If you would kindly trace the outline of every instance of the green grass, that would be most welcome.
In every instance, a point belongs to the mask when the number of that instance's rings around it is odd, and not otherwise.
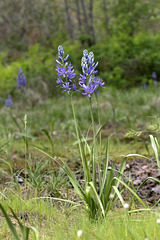
[[[0,128],[1,139],[0,140],[0,150],[1,154],[0,165],[0,174],[4,171],[0,178],[0,201],[9,212],[8,205],[12,208],[19,217],[21,214],[21,203],[22,209],[27,214],[28,218],[25,224],[33,226],[40,232],[40,239],[77,239],[77,232],[80,228],[83,232],[81,239],[144,239],[160,239],[160,226],[155,222],[159,217],[152,213],[135,214],[128,217],[123,209],[114,209],[108,214],[107,218],[97,222],[93,222],[89,221],[87,215],[78,208],[73,210],[67,203],[56,203],[50,199],[39,199],[32,200],[32,198],[49,196],[48,194],[56,195],[66,199],[67,197],[72,200],[75,196],[74,192],[70,190],[66,190],[66,183],[57,185],[57,175],[53,175],[53,184],[48,183],[46,184],[43,178],[47,171],[58,170],[51,160],[38,151],[35,147],[39,147],[44,151],[54,156],[59,156],[64,160],[69,162],[71,167],[80,161],[78,147],[69,99],[66,95],[44,101],[39,101],[34,107],[32,100],[26,97],[22,102],[17,102],[11,110],[1,109]],[[136,153],[144,155],[152,154],[149,136],[149,133],[143,133],[140,137],[128,138],[124,136],[130,129],[141,130],[146,130],[148,125],[154,122],[154,118],[158,118],[160,113],[160,99],[159,88],[146,90],[141,88],[126,90],[126,91],[110,89],[106,88],[99,97],[101,117],[102,124],[104,125],[102,132],[102,145],[103,147],[107,136],[114,134],[110,141],[110,158],[122,161],[120,155],[126,155],[132,153]],[[26,158],[32,169],[36,174],[32,176],[29,187],[29,193],[22,187],[22,192],[19,193],[10,174],[11,172],[9,166],[20,169],[25,167],[25,160],[24,124],[23,120],[26,113],[27,115],[27,139],[29,147]],[[74,100],[75,110],[79,125],[86,136],[92,137],[90,113],[88,111],[89,101],[82,97],[76,97]],[[12,239],[6,223],[0,212],[0,239]],[[42,164],[49,160],[47,167],[36,172],[36,163],[42,162]],[[95,119],[95,123],[98,127],[98,120],[96,116],[97,109],[95,101],[93,104],[93,112]],[[44,133],[43,129],[47,129],[50,139]],[[13,192],[22,197],[24,201],[20,201],[18,197]],[[31,231],[31,239],[35,239],[34,232]],[[59,176],[58,180],[61,184],[64,179]],[[40,185],[37,186],[33,179],[39,181]],[[16,124],[11,115],[17,120]],[[102,148],[103,154],[104,156],[104,148]],[[6,195],[5,201],[3,195]],[[59,190],[56,193],[55,189]],[[51,146],[52,141],[53,147]]]
[[[82,229],[83,233],[81,239],[105,239],[112,240],[123,239],[127,240],[134,239],[144,239],[155,240],[160,238],[160,225],[156,222],[158,218],[154,213],[141,213],[129,216],[126,213],[124,209],[115,209],[104,219],[100,221],[96,222],[89,221],[88,216],[79,209],[73,209],[65,204],[59,206],[55,203],[50,200],[43,201],[42,199],[36,200],[29,199],[22,203],[24,213],[27,217],[25,224],[28,226],[33,226],[39,231],[40,239],[47,239],[45,240],[54,239],[58,240],[63,239],[69,239],[73,240],[77,239],[77,231]],[[19,211],[20,205],[18,198],[13,195],[10,195],[12,202],[5,200],[0,199],[6,210],[8,203],[13,209],[20,219],[21,212]],[[1,227],[0,239],[11,239],[10,233],[6,223],[2,215],[0,215],[0,229]],[[33,231],[31,231],[30,239],[36,239]],[[12,218],[10,213],[9,215],[17,229],[16,221]],[[6,211],[9,213],[9,210]]]
[[[150,89],[147,91],[140,88],[138,89],[126,90],[126,91],[110,89],[105,89],[99,97],[101,118],[101,121],[104,126],[102,133],[105,139],[109,134],[116,133],[113,137],[113,146],[116,145],[123,149],[123,153],[119,151],[117,153],[124,154],[128,153],[128,147],[130,143],[132,145],[131,149],[132,152],[141,152],[146,154],[145,148],[143,142],[149,142],[148,136],[146,137],[131,139],[125,138],[124,135],[128,132],[130,128],[137,130],[142,130],[146,129],[147,125],[152,122],[154,117],[159,117],[160,110],[159,107],[160,100],[159,89]],[[47,129],[50,133],[55,147],[55,154],[59,154],[61,152],[65,152],[62,156],[66,154],[66,147],[70,148],[70,144],[77,140],[76,139],[74,125],[69,99],[67,96],[61,95],[60,97],[47,100],[45,102],[39,101],[35,107],[32,106],[32,99],[27,99],[23,102],[17,102],[11,111],[16,120],[21,128],[21,132],[24,132],[24,122],[23,124],[24,115],[27,114],[28,121],[27,126],[27,132],[34,138],[29,138],[29,144],[30,146],[34,144],[42,145],[47,148],[50,148],[50,144],[44,133],[40,130]],[[1,143],[2,144],[9,140],[12,152],[23,152],[22,136],[18,135],[20,131],[13,121],[10,115],[10,111],[2,108],[1,113],[0,125]],[[76,115],[79,125],[85,134],[90,127],[90,114],[88,110],[89,102],[85,97],[76,97],[74,100]],[[97,108],[96,107],[96,103],[93,103],[93,112],[96,124],[98,124],[98,120],[96,117]],[[113,155],[116,153],[114,147],[113,149]],[[63,145],[63,149],[59,147]]]

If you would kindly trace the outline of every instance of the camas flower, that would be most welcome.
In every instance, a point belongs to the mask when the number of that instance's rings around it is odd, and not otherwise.
[[[83,52],[83,56],[81,60],[82,74],[80,74],[79,83],[80,86],[83,92],[81,93],[84,95],[88,95],[88,97],[91,97],[92,93],[97,91],[97,88],[100,87],[104,87],[104,82],[96,76],[97,76],[98,70],[95,70],[98,65],[98,61],[96,64],[94,61],[94,56],[93,52],[87,53],[89,52],[85,49]]]
[[[153,72],[152,75],[153,80],[154,79],[153,83],[156,88],[158,84],[157,80],[157,76],[156,72]]]
[[[155,79],[157,79],[157,75],[156,72],[153,72],[152,74],[152,78]]]
[[[9,93],[8,96],[6,100],[5,101],[5,108],[12,107],[13,105],[12,98],[11,100],[11,95]]]
[[[69,55],[65,56],[63,48],[60,44],[58,47],[58,60],[56,60],[57,64],[57,69],[56,67],[57,75],[58,75],[57,82],[58,86],[59,86],[63,89],[65,89],[61,92],[65,92],[65,91],[69,94],[73,93],[73,91],[76,91],[76,85],[73,81],[76,75],[76,73],[74,73],[74,70],[70,63],[67,61],[69,57]]]
[[[20,68],[19,71],[17,78],[17,88],[20,89],[21,89],[27,85],[26,78],[23,72],[22,68]]]

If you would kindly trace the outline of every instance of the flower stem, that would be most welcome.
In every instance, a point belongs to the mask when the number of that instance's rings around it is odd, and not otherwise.
[[[96,142],[95,127],[93,113],[92,103],[92,99],[90,98],[89,97],[90,107],[90,111],[92,123],[93,133],[93,142],[94,146],[93,146],[92,165],[93,182],[95,189],[96,187],[96,169],[95,154],[96,150],[95,148],[96,144],[95,140]]]
[[[98,167],[99,181],[99,188],[101,188],[101,168],[102,154],[102,135],[100,130],[99,137],[99,141],[100,147],[99,145],[100,157],[100,162],[98,159]],[[98,117],[99,127],[101,127],[100,111],[99,103],[97,94],[95,91],[95,97],[97,105],[98,113]]]
[[[88,168],[87,162],[84,150],[82,140],[81,142],[81,137],[80,132],[78,128],[77,120],[76,118],[74,106],[72,98],[72,95],[70,96],[72,109],[73,115],[75,126],[76,133],[79,146],[79,149],[81,157],[83,167],[85,179],[85,181],[86,185],[88,181],[89,182],[91,181],[90,172]]]

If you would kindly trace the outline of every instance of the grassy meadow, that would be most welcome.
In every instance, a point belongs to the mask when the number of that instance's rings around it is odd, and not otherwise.
[[[160,1],[146,0],[34,0],[6,0],[0,2],[0,182],[0,240],[76,240],[81,239],[90,240],[160,240],[160,93]]]
[[[78,168],[82,168],[75,131],[71,108],[69,99],[67,95],[62,95],[56,98],[40,101],[33,106],[34,96],[33,99],[28,98],[27,95],[10,108],[1,107],[0,130],[1,134],[0,145],[1,156],[0,161],[0,202],[6,210],[13,223],[21,237],[19,226],[8,207],[12,208],[18,217],[25,225],[34,227],[36,230],[31,229],[29,239],[138,239],[160,239],[160,225],[156,222],[160,217],[159,209],[151,211],[147,211],[130,214],[125,210],[119,201],[108,213],[106,217],[98,221],[91,221],[83,209],[83,205],[76,193],[72,188],[68,178],[61,167],[46,155],[42,153],[44,152],[54,157],[63,159],[70,167],[73,171]],[[155,88],[144,89],[142,87],[128,90],[104,89],[99,95],[99,102],[102,127],[102,159],[105,155],[104,148],[107,136],[113,135],[110,140],[110,154],[109,159],[118,161],[122,161],[122,156],[133,153],[145,155],[150,158],[154,155],[150,144],[149,133],[154,129],[154,125],[159,116],[160,112],[159,106],[160,102],[159,87]],[[89,101],[84,97],[74,97],[75,110],[78,123],[84,136],[87,136],[89,145],[92,138],[91,118],[88,109]],[[0,214],[0,239],[13,239],[4,217],[3,214]],[[131,136],[130,138],[126,136],[130,129],[143,131],[140,136]],[[92,102],[95,125],[98,125],[96,102]],[[132,206],[133,210],[140,208],[136,201]],[[82,231],[78,237],[78,230]],[[80,203],[80,207],[76,206]]]

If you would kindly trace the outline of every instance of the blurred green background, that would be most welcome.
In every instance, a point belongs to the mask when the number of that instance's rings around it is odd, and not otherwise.
[[[28,88],[35,94],[45,97],[53,96],[57,94],[56,81],[55,61],[57,54],[57,48],[59,44],[63,45],[65,53],[69,53],[71,61],[77,73],[80,73],[80,62],[82,54],[82,50],[86,48],[95,53],[95,61],[99,61],[99,74],[108,85],[118,88],[125,88],[144,85],[144,83],[153,84],[152,73],[156,71],[158,82],[160,78],[160,1],[144,0],[50,0],[6,0],[0,2],[0,97],[6,97],[7,92],[16,96],[16,80],[19,68],[21,66],[26,76],[28,84]]]

